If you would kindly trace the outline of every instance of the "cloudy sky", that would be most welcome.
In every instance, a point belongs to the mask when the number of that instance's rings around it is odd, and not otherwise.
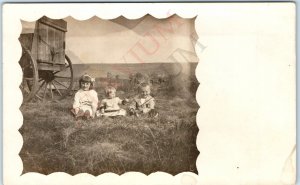
[[[129,20],[123,17],[119,17],[112,20],[104,20],[97,17],[93,17],[84,21],[78,21],[70,17],[65,18],[67,25],[68,32],[66,34],[66,52],[74,63],[127,63],[172,62],[171,56],[178,50],[182,50],[194,53],[194,42],[191,36],[195,37],[194,20],[196,19],[183,19],[175,15],[165,19],[157,19],[149,15],[147,15],[141,18],[133,20]],[[23,28],[22,32],[24,33],[33,32],[34,26],[34,22],[26,22],[22,21]],[[190,57],[191,62],[196,62],[195,57]]]

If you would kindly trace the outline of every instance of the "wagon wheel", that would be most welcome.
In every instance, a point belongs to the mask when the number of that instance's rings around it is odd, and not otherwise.
[[[63,70],[54,71],[46,70],[40,70],[38,82],[38,89],[36,95],[39,99],[43,101],[46,100],[60,100],[64,98],[69,95],[71,95],[70,92],[72,90],[73,84],[73,71],[72,64],[70,59],[66,54],[65,56],[65,66],[64,64]]]
[[[20,86],[23,96],[23,102],[27,102],[31,100],[35,95],[38,87],[38,69],[36,60],[33,58],[31,53],[29,50],[22,46],[22,55],[20,60],[19,63],[22,69],[23,75],[22,82]]]

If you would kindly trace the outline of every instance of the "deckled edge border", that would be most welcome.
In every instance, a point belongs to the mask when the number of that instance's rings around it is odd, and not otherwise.
[[[15,32],[11,33],[8,38],[5,34],[5,27],[3,33],[3,60],[6,59],[6,55],[12,55],[7,53],[9,49],[5,47],[5,42],[12,42],[18,45],[16,49],[15,54],[12,61],[17,61],[21,56],[21,47],[18,40],[18,37],[21,32],[22,27],[20,19],[31,22],[36,20],[44,15],[54,19],[63,18],[70,16],[78,20],[86,20],[96,16],[104,20],[114,19],[120,16],[122,16],[128,19],[138,19],[148,14],[158,19],[163,19],[174,15],[178,15],[182,18],[192,18],[196,17],[195,22],[195,30],[198,36],[197,41],[199,41],[199,31],[197,26],[197,14],[187,10],[183,14],[181,4],[176,6],[168,4],[159,4],[165,6],[159,12],[154,8],[158,4],[152,3],[150,4],[136,4],[136,6],[150,6],[142,11],[145,13],[134,13],[126,9],[120,12],[120,7],[114,8],[115,4],[102,4],[98,7],[92,7],[94,4],[86,4],[92,9],[100,9],[108,5],[108,10],[104,13],[99,13],[95,14],[91,12],[83,14],[77,13],[78,8],[82,10],[79,4],[72,5],[72,10],[61,12],[62,5],[67,6],[71,6],[68,4],[29,4],[25,5],[17,4],[18,5],[7,4],[3,6],[3,25],[6,25],[10,18],[5,14],[9,14],[8,11],[12,11],[13,7],[16,6],[32,8],[35,6],[42,6],[45,8],[50,5],[52,9],[46,13],[41,10],[33,12],[30,16],[28,10],[24,9],[18,15],[19,17],[15,16],[11,21],[18,21],[18,27]],[[84,183],[90,183],[92,182],[97,183],[106,181],[110,184],[120,184],[124,180],[130,178],[134,178],[135,182],[127,182],[133,184],[136,182],[144,181],[146,183],[154,183],[150,182],[160,175],[158,183],[165,182],[168,184],[175,184],[179,182],[184,183],[183,181],[196,183],[198,177],[196,174],[189,172],[183,172],[174,176],[168,173],[162,172],[157,172],[146,175],[140,172],[127,172],[121,175],[113,173],[106,173],[96,176],[86,173],[80,173],[73,176],[64,172],[57,172],[46,175],[38,173],[27,173],[21,176],[23,165],[22,161],[19,155],[18,155],[23,146],[23,139],[21,133],[17,130],[22,126],[23,118],[21,111],[19,109],[17,117],[21,118],[17,128],[14,130],[16,138],[21,138],[17,141],[22,141],[16,148],[18,148],[17,157],[18,163],[21,163],[22,168],[19,172],[20,176],[19,177],[22,183],[30,183],[30,181],[22,181],[22,178],[32,179],[33,178],[42,180],[45,179],[49,180],[54,178],[64,184],[71,181],[71,179],[75,182],[80,179],[85,178],[86,182]],[[196,77],[199,83],[196,94],[196,98],[199,108],[197,112],[196,121],[199,130],[197,135],[196,144],[198,151],[200,151],[197,141],[200,130],[198,120],[200,105],[198,97],[200,81],[196,71],[199,66],[200,61],[199,54],[200,52],[195,43],[194,49],[195,48],[198,59],[198,63],[195,72]],[[6,170],[10,164],[6,164],[6,155],[4,154],[3,158],[4,182],[13,182],[10,176],[6,172]],[[8,126],[9,118],[4,115],[4,126],[3,133],[4,137],[3,144],[7,144],[5,137],[8,134],[5,128]],[[17,62],[13,67],[18,75],[15,80],[19,85],[21,82],[21,68],[16,69]],[[20,108],[22,101],[22,95],[20,90],[16,101],[17,109]],[[109,12],[110,15],[106,14],[109,10],[118,9],[118,11]],[[200,152],[196,161],[197,170],[198,168],[198,161],[200,156]],[[3,62],[3,67],[5,70],[5,60]],[[5,80],[6,76],[4,71],[3,79]],[[117,181],[113,182],[114,177]],[[125,4],[116,4],[119,6]],[[12,86],[16,87],[14,82]],[[2,104],[6,105],[4,100]],[[14,152],[10,151],[14,156]],[[6,97],[5,92],[3,97]],[[61,6],[59,8],[54,6]],[[165,8],[169,6],[170,9]]]

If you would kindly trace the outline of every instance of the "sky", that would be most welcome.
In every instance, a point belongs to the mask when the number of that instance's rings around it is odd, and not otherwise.
[[[115,19],[109,20],[101,19],[95,16],[83,21],[78,21],[71,17],[67,17],[64,19],[67,23],[66,44],[66,53],[71,59],[73,64],[104,63],[155,63],[174,62],[174,59],[179,60],[187,60],[190,62],[197,62],[197,58],[193,57],[195,43],[192,38],[195,37],[195,31],[194,24],[195,18],[189,19],[183,19],[176,15],[170,17],[165,19],[156,19],[150,15],[146,15],[138,19],[130,20],[121,16]],[[33,32],[34,28],[35,22],[28,22],[22,21],[23,28],[22,33],[26,33]],[[179,50],[189,54],[185,57],[182,57],[175,53]]]

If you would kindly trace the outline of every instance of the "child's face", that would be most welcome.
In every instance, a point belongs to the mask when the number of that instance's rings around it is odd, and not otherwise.
[[[145,97],[149,96],[151,91],[150,92],[150,88],[151,87],[147,86],[142,88],[141,89],[142,92],[141,92],[144,97]]]
[[[89,89],[91,85],[91,83],[89,82],[81,82],[81,88],[86,91],[89,90]]]
[[[115,91],[108,91],[107,95],[109,99],[110,98],[114,98],[116,93]]]

